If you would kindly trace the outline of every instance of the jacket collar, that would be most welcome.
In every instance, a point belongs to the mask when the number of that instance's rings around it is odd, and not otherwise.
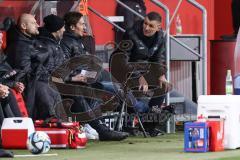
[[[39,28],[39,33],[40,31],[39,36],[38,38],[41,39],[49,41],[53,43],[60,44],[60,40],[56,40],[56,38],[48,31],[43,27]]]
[[[14,27],[11,27],[7,33],[7,44],[16,43],[14,42],[21,41],[27,41],[29,42],[35,39],[35,37],[30,37],[24,34],[19,30],[17,26],[12,26]]]

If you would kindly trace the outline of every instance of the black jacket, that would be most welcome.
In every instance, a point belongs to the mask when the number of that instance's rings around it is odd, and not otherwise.
[[[47,81],[50,77],[51,73],[64,62],[65,58],[64,52],[63,51],[60,45],[60,41],[56,40],[53,35],[43,28],[42,29],[41,27],[40,32],[38,39],[43,47],[47,49],[47,54],[48,56],[46,60],[42,63],[43,67],[43,69],[44,70],[38,71],[42,73],[42,74],[39,79],[39,80],[43,81]]]
[[[45,51],[47,51],[44,47],[44,46],[39,43],[35,38],[26,36],[17,29],[17,27],[12,27],[8,32],[8,40],[7,47],[5,51],[5,52],[7,56],[7,61],[10,65],[13,68],[19,70],[19,73],[16,79],[21,81],[25,81],[25,80],[33,77],[38,78],[40,75],[44,70],[40,64],[42,64],[48,57],[48,53]]]
[[[133,46],[130,52],[129,53],[129,62],[154,62],[162,64],[164,64],[166,60],[165,37],[164,39],[163,35],[164,35],[162,31],[157,32],[153,37],[147,37],[143,35],[143,21],[138,21],[134,26],[132,29],[128,30],[124,37],[124,40],[129,40],[133,42]]]
[[[15,72],[14,74],[13,70],[14,71],[10,65],[6,62],[5,57],[2,52],[1,54],[0,52],[0,84],[3,84],[8,86],[12,88],[12,86],[13,88],[16,82],[15,81],[15,77],[17,73]]]
[[[80,36],[78,36],[73,33],[69,32],[65,32],[63,36],[63,38],[61,42],[61,46],[64,52],[67,59],[69,59],[69,58],[81,55],[86,54],[86,51],[84,47],[83,42]]]

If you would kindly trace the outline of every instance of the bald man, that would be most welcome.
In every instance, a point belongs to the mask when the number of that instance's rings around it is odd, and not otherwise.
[[[16,26],[12,26],[7,33],[7,40],[8,38],[6,51],[7,55],[7,60],[10,65],[14,68],[18,69],[23,70],[26,72],[31,68],[30,65],[31,64],[29,60],[33,53],[33,49],[35,41],[34,35],[35,36],[39,34],[38,28],[39,26],[36,21],[33,15],[27,14],[22,14],[19,18],[18,22]]]
[[[38,25],[34,16],[29,14],[22,14],[19,19],[18,24],[18,26],[21,32],[26,35],[30,37],[33,35],[38,35],[39,33],[38,29],[39,25]]]

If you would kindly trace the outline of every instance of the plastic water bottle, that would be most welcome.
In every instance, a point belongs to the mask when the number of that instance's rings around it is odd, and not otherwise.
[[[225,87],[226,95],[232,95],[233,93],[233,86],[232,79],[231,70],[227,70],[226,81]]]
[[[176,29],[176,35],[182,34],[182,27],[181,20],[179,14],[178,14],[176,18],[175,24],[176,26],[175,25]]]

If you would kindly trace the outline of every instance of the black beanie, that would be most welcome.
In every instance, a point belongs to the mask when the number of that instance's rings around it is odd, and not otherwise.
[[[45,24],[44,26],[48,31],[52,33],[53,32],[55,32],[61,29],[64,25],[64,20],[61,18],[53,14],[49,15],[43,18],[45,19],[43,20]]]

